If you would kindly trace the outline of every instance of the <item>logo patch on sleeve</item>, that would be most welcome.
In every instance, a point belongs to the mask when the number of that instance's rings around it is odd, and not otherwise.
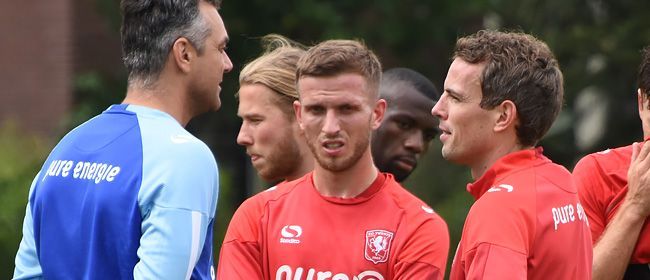
[[[365,237],[365,258],[375,264],[386,262],[389,256],[389,252],[394,233],[389,231],[383,230],[367,230]]]

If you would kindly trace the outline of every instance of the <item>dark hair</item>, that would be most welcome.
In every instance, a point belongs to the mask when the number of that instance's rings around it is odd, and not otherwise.
[[[296,77],[296,82],[303,76],[332,76],[348,72],[357,73],[361,75],[366,79],[368,90],[376,95],[378,90],[381,77],[381,65],[376,55],[362,42],[351,40],[328,40],[311,47],[301,58],[298,62]]]
[[[642,51],[642,61],[639,67],[638,73],[637,84],[639,89],[641,89],[642,93],[647,94],[645,95],[650,95],[650,46],[646,46]]]
[[[481,76],[482,99],[480,105],[483,109],[491,109],[507,100],[511,100],[516,106],[520,123],[516,128],[518,138],[522,145],[533,146],[545,135],[560,112],[563,100],[563,77],[557,61],[548,46],[543,42],[530,35],[516,32],[504,32],[483,30],[472,35],[458,39],[453,58],[459,58],[469,63],[475,64],[484,63],[485,67]]]
[[[221,1],[217,0],[122,0],[121,5],[122,17],[121,37],[123,56],[123,60],[129,76],[129,84],[136,81],[142,82],[145,87],[156,81],[166,61],[172,45],[180,37],[186,37],[201,55],[205,39],[210,35],[211,30],[206,21],[199,14],[199,2],[204,1],[218,8]]]
[[[383,72],[381,83],[392,83],[398,81],[402,81],[407,83],[414,87],[417,91],[421,93],[430,99],[435,101],[439,100],[441,94],[440,92],[433,83],[433,82],[420,73],[408,68],[392,68]]]

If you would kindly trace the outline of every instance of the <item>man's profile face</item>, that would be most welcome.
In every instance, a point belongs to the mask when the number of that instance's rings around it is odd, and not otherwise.
[[[411,174],[416,167],[419,159],[427,150],[432,140],[438,133],[438,121],[430,112],[435,102],[416,90],[411,84],[403,81],[382,84],[380,88],[380,94],[387,102],[387,109],[381,126],[373,133],[372,144],[372,153],[374,162],[381,171],[393,174],[397,181],[403,181]]]
[[[251,162],[262,179],[269,182],[275,182],[284,180],[295,173],[301,166],[301,154],[299,148],[298,141],[302,141],[298,134],[299,130],[293,114],[289,115],[280,108],[276,100],[278,93],[261,84],[245,84],[240,87],[239,96],[238,116],[243,119],[237,139],[238,144],[245,147],[247,153],[251,158]]]
[[[451,64],[444,85],[444,93],[434,107],[431,113],[439,119],[440,139],[442,143],[442,155],[445,159],[462,165],[473,166],[481,164],[499,144],[495,139],[493,130],[494,124],[494,109],[488,110],[480,107],[482,96],[481,80],[480,76],[485,66],[484,64],[471,64],[457,57]]]
[[[199,8],[202,19],[207,23],[211,31],[210,35],[206,38],[204,43],[203,52],[197,56],[194,65],[195,70],[191,78],[190,86],[193,93],[193,105],[197,107],[196,111],[201,112],[217,110],[221,107],[221,103],[220,94],[223,75],[231,70],[233,65],[226,52],[228,40],[228,35],[222,19],[217,10],[214,6],[203,1],[199,1]]]

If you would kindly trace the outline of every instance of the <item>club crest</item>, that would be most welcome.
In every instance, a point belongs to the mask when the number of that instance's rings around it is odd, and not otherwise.
[[[370,230],[366,232],[365,241],[365,258],[375,264],[386,262],[388,258],[391,244],[394,234],[391,232],[384,230]]]

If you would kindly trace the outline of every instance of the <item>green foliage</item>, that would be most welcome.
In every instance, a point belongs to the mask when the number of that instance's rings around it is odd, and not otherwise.
[[[13,273],[15,256],[22,236],[22,224],[28,199],[29,188],[34,177],[40,168],[49,150],[50,146],[39,137],[22,133],[13,123],[5,123],[0,126],[0,206],[0,213],[0,246],[0,279],[10,279]]]
[[[74,108],[67,120],[68,127],[72,128],[77,126],[91,118],[99,114],[109,106],[120,102],[124,95],[126,87],[126,80],[125,76],[116,78],[107,76],[96,72],[80,73],[74,78],[74,91],[75,101]]]

